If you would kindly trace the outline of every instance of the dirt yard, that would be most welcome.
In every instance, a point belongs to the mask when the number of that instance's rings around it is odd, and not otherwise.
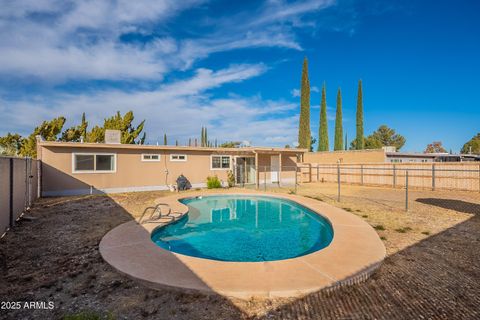
[[[171,290],[157,291],[146,288],[118,273],[103,261],[98,251],[98,245],[103,235],[116,226],[140,216],[144,208],[166,193],[149,192],[96,196],[40,199],[30,214],[35,220],[21,220],[0,242],[0,302],[54,302],[53,310],[6,310],[0,309],[0,319],[97,319],[94,317],[122,319],[355,319],[480,319],[480,193],[416,191],[410,193],[410,212],[404,212],[404,191],[371,187],[343,186],[341,203],[336,202],[336,186],[331,184],[305,184],[297,190],[299,194],[338,206],[363,218],[376,229],[387,247],[388,256],[384,263],[370,279],[361,284],[330,291],[317,292],[300,299],[252,300],[232,300],[219,296],[207,296],[200,294],[188,294]],[[289,188],[269,191],[289,192]]]

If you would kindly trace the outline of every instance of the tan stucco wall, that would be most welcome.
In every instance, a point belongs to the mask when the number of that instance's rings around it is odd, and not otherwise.
[[[304,154],[304,163],[328,164],[345,163],[384,163],[386,160],[386,155],[384,150],[380,149],[373,150],[352,150],[344,151],[322,152],[309,152]]]
[[[184,174],[192,184],[205,183],[207,176],[216,174],[220,179],[227,181],[227,170],[210,170],[210,152],[195,152],[189,151],[173,152],[163,151],[159,152],[148,150],[104,149],[89,149],[57,147],[51,148],[46,147],[42,149],[43,183],[43,192],[82,189],[88,189],[92,186],[97,189],[128,188],[172,185],[180,174]],[[83,153],[113,153],[117,155],[116,172],[112,173],[72,173],[72,156],[74,152]],[[142,153],[162,154],[159,162],[149,162],[141,161]],[[179,153],[187,155],[187,162],[170,162],[170,153]]]
[[[178,176],[183,173],[195,188],[205,186],[207,176],[216,175],[226,183],[228,170],[211,170],[211,154],[228,155],[232,157],[231,163],[233,171],[233,160],[236,155],[225,153],[200,150],[184,150],[178,151],[166,150],[111,148],[87,148],[56,146],[43,146],[41,150],[42,170],[42,190],[44,195],[72,194],[87,193],[91,188],[108,192],[115,192],[139,190],[148,190],[165,188],[167,185],[174,184]],[[72,167],[72,153],[112,153],[117,155],[116,172],[108,173],[74,173]],[[296,155],[282,154],[282,166],[292,166],[281,175],[282,179],[289,178],[294,179],[294,168],[296,161]],[[141,161],[142,153],[161,154],[160,162],[149,162]],[[170,161],[170,154],[187,154],[187,162],[178,162]],[[259,164],[270,166],[270,155],[259,154]]]

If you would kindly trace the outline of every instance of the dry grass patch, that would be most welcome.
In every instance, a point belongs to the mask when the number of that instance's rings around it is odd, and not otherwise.
[[[419,199],[448,199],[461,200],[467,203],[480,203],[480,193],[471,192],[425,191],[410,191],[409,196],[409,211],[405,212],[405,190],[380,187],[370,187],[351,185],[341,185],[341,202],[337,202],[337,185],[333,183],[307,183],[297,187],[297,194],[323,201],[343,209],[362,218],[375,228],[379,234],[384,240],[389,255],[414,244],[428,236],[439,233],[472,217],[472,213],[449,209],[417,201]],[[285,190],[272,188],[268,191],[285,192]]]
[[[83,313],[129,319],[249,319],[253,318],[272,319],[389,318],[418,318],[420,314],[427,318],[474,318],[480,299],[478,252],[480,224],[473,211],[480,205],[480,193],[415,191],[410,194],[410,212],[403,211],[403,190],[352,186],[342,186],[342,202],[336,202],[336,184],[302,184],[297,193],[343,208],[360,217],[374,227],[385,244],[389,255],[380,269],[365,283],[349,287],[336,292],[312,294],[303,299],[252,299],[247,301],[167,290],[158,291],[149,289],[117,272],[102,259],[98,251],[98,243],[107,232],[120,224],[140,217],[144,209],[170,192],[145,192],[95,196],[42,199],[36,204],[31,213],[38,220],[22,221],[0,241],[0,257],[5,256],[6,266],[0,273],[0,301],[55,301],[54,311],[36,310],[12,310],[0,314],[0,319],[60,319],[67,314],[73,319],[81,318]],[[293,189],[272,189],[268,191],[289,193]]]

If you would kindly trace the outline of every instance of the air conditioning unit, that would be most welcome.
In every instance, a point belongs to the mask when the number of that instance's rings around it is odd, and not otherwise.
[[[106,129],[105,132],[105,143],[108,144],[121,144],[121,132],[120,130],[116,130]]]

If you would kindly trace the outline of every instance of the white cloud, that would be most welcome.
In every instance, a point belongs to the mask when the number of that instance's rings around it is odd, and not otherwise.
[[[284,1],[271,1],[267,2],[262,15],[251,21],[250,25],[262,25],[274,22],[296,21],[300,15],[311,13],[332,6],[336,2],[333,0],[309,0],[305,1],[300,1],[292,3],[288,3]]]
[[[316,26],[311,24],[306,20],[301,23],[298,21],[304,16],[329,7],[335,4],[335,0],[308,0],[289,3],[282,1],[268,1],[255,12],[243,12],[236,15],[216,19],[210,22],[217,28],[212,32],[210,36],[205,36],[199,39],[188,39],[180,42],[180,49],[179,56],[184,62],[184,68],[189,68],[196,60],[204,58],[213,53],[245,48],[268,47],[278,47],[296,50],[302,50],[301,46],[298,42],[295,35],[295,28],[307,26]]]
[[[213,30],[192,38],[174,38],[167,33],[145,45],[136,43],[127,45],[119,39],[123,33],[136,31],[150,35],[149,25],[161,25],[182,11],[202,4],[205,0],[190,0],[184,1],[168,0],[158,1],[138,0],[134,1],[122,0],[84,1],[34,0],[0,1],[2,8],[0,15],[0,74],[18,77],[29,77],[56,82],[71,80],[105,79],[110,80],[139,80],[160,79],[168,72],[179,69],[183,70],[191,68],[196,61],[207,57],[213,53],[245,48],[270,47],[279,47],[297,50],[302,49],[295,36],[295,28],[299,26],[298,21],[301,17],[333,5],[333,0],[310,0],[291,3],[280,1],[268,1],[253,12],[247,12],[213,19],[209,27]]]
[[[85,49],[75,47],[57,48],[45,46],[31,51],[28,46],[24,47],[6,48],[0,51],[0,62],[2,66],[0,72],[8,74],[25,74],[41,79],[62,80],[66,78],[75,79],[112,79],[119,80],[140,79],[158,79],[168,70],[162,61],[155,61],[153,52],[146,50],[139,50],[130,46],[111,43],[102,43]],[[35,57],[32,59],[33,52]]]
[[[102,123],[103,119],[118,110],[123,113],[133,109],[137,120],[146,119],[146,132],[151,142],[161,138],[165,132],[171,139],[178,139],[183,144],[190,138],[198,137],[200,127],[205,124],[209,129],[209,136],[220,141],[233,140],[248,140],[257,145],[281,145],[291,143],[296,137],[296,126],[297,116],[292,116],[292,111],[298,106],[289,102],[264,100],[260,96],[244,97],[232,94],[225,98],[212,98],[209,93],[210,90],[226,83],[239,82],[262,74],[266,69],[262,64],[255,65],[234,65],[228,68],[216,71],[199,68],[191,78],[160,86],[157,90],[147,91],[124,92],[117,90],[110,90],[88,94],[62,94],[49,99],[38,97],[30,100],[12,101],[0,100],[0,113],[5,114],[5,125],[0,134],[21,129],[23,134],[27,134],[40,122],[58,115],[65,115],[68,121],[66,127],[79,122],[82,111],[86,113],[91,126]],[[14,108],[16,112],[6,112]]]
[[[65,2],[52,0],[32,1],[2,1],[2,10],[0,14],[0,74],[19,77],[33,77],[58,82],[71,79],[75,80],[104,79],[112,80],[159,79],[172,68],[167,67],[169,60],[161,57],[176,52],[176,41],[171,38],[159,39],[145,46],[122,43],[118,38],[124,31],[136,29],[139,25],[152,22],[159,23],[183,10],[203,2],[198,0],[186,1],[165,0],[161,1],[115,1],[111,0],[97,1],[69,1]]]
[[[172,137],[184,140],[197,135],[200,125],[208,125],[210,134],[221,140],[249,140],[258,145],[276,145],[289,144],[295,140],[297,116],[293,110],[298,106],[282,100],[264,100],[260,95],[247,97],[231,94],[226,98],[215,97],[211,90],[224,84],[243,81],[267,72],[268,68],[265,64],[233,64],[229,67],[215,71],[194,65],[214,53],[247,48],[272,47],[303,50],[295,34],[298,28],[313,28],[316,24],[310,15],[333,5],[334,0],[267,1],[252,11],[211,18],[206,22],[201,17],[182,27],[195,36],[175,37],[166,24],[183,11],[202,5],[206,0],[170,0],[154,1],[104,0],[100,1],[22,0],[14,1],[0,0],[0,79],[14,79],[17,83],[37,81],[49,84],[65,83],[71,80],[107,80],[136,82],[141,87],[151,88],[171,72],[196,68],[191,78],[163,83],[150,91],[132,88],[128,90],[109,89],[80,93],[51,92],[47,95],[26,94],[13,100],[0,93],[0,112],[3,122],[0,134],[10,131],[28,134],[39,122],[62,114],[78,122],[83,111],[87,113],[90,123],[97,124],[117,110],[124,112],[132,109],[138,119],[147,119],[146,129],[151,139],[162,136],[165,131]],[[127,32],[135,32],[153,38],[146,43],[124,42],[120,37]],[[195,32],[198,25],[209,32]],[[162,32],[154,33],[153,28],[160,28]],[[312,87],[311,92],[318,92],[318,88]]]

